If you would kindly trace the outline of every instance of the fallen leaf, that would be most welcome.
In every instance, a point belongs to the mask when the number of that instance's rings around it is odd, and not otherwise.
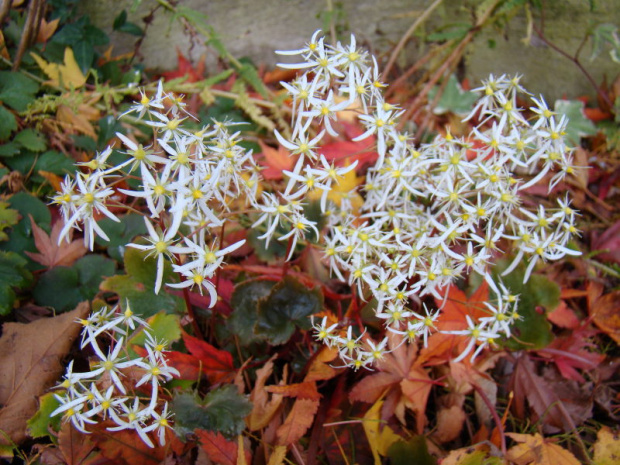
[[[512,433],[507,433],[505,435],[520,443],[507,451],[506,458],[518,465],[578,465],[580,464],[576,457],[569,451],[553,443],[546,440],[539,434],[532,435]]]
[[[563,299],[558,306],[554,310],[547,314],[547,317],[552,323],[561,328],[574,329],[578,328],[580,325],[580,321],[579,319],[572,309],[569,308]]]
[[[222,433],[203,430],[196,430],[195,433],[197,436],[203,449],[206,453],[210,460],[217,464],[224,465],[237,465],[238,446],[235,442],[225,439]]]
[[[276,446],[270,457],[267,465],[282,465],[286,456],[287,451],[287,447],[285,446]]]
[[[75,429],[70,422],[65,422],[60,431],[58,437],[58,448],[62,454],[65,465],[85,465],[96,460],[98,457],[93,457],[89,460],[86,459],[96,447],[91,437],[80,432]]]
[[[64,226],[64,221],[58,220],[52,228],[50,236],[40,227],[35,222],[31,215],[30,220],[36,247],[39,253],[34,253],[25,251],[26,255],[35,261],[49,268],[56,266],[70,266],[87,252],[82,240],[75,240],[67,242],[65,239],[59,245],[58,240],[59,236]]]
[[[620,220],[615,222],[612,226],[608,228],[601,234],[597,232],[593,232],[592,237],[591,249],[594,251],[601,251],[602,253],[596,254],[595,258],[608,262],[620,263]]]
[[[44,19],[46,18],[41,18],[38,27],[38,31],[36,41],[39,43],[45,43],[49,40],[56,30],[59,24],[60,18],[57,18],[49,22]]]
[[[597,326],[617,343],[620,344],[620,291],[615,291],[597,298],[593,303],[589,305],[589,312],[594,322]]]
[[[298,399],[295,402],[284,423],[278,428],[276,433],[277,439],[277,445],[289,445],[295,443],[303,436],[313,423],[315,415],[319,406],[319,401],[310,399]]]
[[[166,80],[170,80],[178,78],[186,78],[186,82],[191,83],[203,80],[205,76],[205,61],[206,57],[203,53],[195,66],[193,65],[177,47],[177,69],[172,71],[162,73],[162,75]]]
[[[199,360],[203,371],[212,384],[229,382],[233,380],[236,372],[233,363],[232,355],[228,352],[216,348],[210,344],[186,333],[183,333],[182,338],[189,352]]]
[[[262,159],[260,164],[264,166],[260,174],[267,180],[279,180],[283,178],[283,170],[292,171],[296,160],[289,152],[284,146],[278,146],[278,148],[273,148],[265,144],[260,139],[258,142],[262,151]]]
[[[250,396],[250,400],[253,406],[250,414],[246,421],[247,421],[250,431],[256,431],[265,427],[270,421],[282,403],[283,396],[279,394],[274,394],[270,397],[265,389],[266,380],[270,377],[273,372],[273,362],[274,356],[262,367],[256,371],[256,380]]]
[[[4,433],[0,438],[0,444],[7,444],[8,438],[18,444],[26,439],[26,422],[37,412],[37,398],[61,376],[63,369],[61,362],[68,352],[73,342],[79,335],[82,327],[74,322],[77,318],[85,318],[89,311],[89,303],[83,302],[73,311],[51,318],[43,318],[28,324],[12,323],[5,323],[0,341],[0,372],[4,374],[0,379],[0,403],[3,407],[0,411],[0,430]]]
[[[311,381],[328,380],[334,377],[342,370],[333,367],[331,362],[333,362],[339,354],[338,350],[334,347],[328,347],[324,346],[317,355],[316,355],[311,364],[303,381]]]
[[[466,416],[462,406],[460,405],[450,405],[450,406],[440,408],[437,414],[437,424],[434,433],[432,434],[432,438],[442,444],[452,441],[458,437],[462,429]]]
[[[617,430],[613,431],[604,424],[597,434],[597,440],[593,447],[593,457],[595,465],[617,465],[620,461],[620,435]]]
[[[453,450],[444,458],[441,461],[441,465],[489,465],[495,464],[499,465],[505,463],[502,461],[493,462],[485,460],[490,457],[490,448],[488,444],[475,444],[474,446]]]
[[[321,396],[317,389],[316,383],[313,381],[306,381],[306,382],[284,385],[266,386],[265,390],[270,393],[277,394],[287,397],[292,397],[300,399],[320,400]]]
[[[383,400],[378,400],[366,413],[362,420],[365,433],[369,442],[376,465],[380,465],[382,462],[380,456],[387,456],[390,446],[396,442],[404,439],[395,433],[388,425],[382,425],[380,413],[383,405]]]
[[[68,90],[80,88],[85,84],[86,78],[77,63],[72,48],[66,47],[64,54],[64,64],[49,63],[35,53],[31,53],[32,56],[43,71],[50,79],[49,84],[58,87],[62,87]]]

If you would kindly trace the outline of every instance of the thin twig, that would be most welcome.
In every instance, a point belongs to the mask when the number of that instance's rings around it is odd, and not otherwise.
[[[416,20],[404,34],[392,52],[387,64],[383,72],[384,79],[386,79],[390,72],[400,52],[416,29],[424,22],[437,7],[441,4],[443,0],[435,0]]]
[[[503,457],[505,457],[507,452],[505,431],[501,420],[495,408],[486,394],[481,387],[476,384],[472,384],[472,385],[489,410],[492,416],[497,428],[500,435],[500,445]]]

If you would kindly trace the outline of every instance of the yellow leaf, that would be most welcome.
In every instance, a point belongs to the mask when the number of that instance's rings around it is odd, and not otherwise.
[[[236,465],[247,465],[247,462],[245,454],[244,445],[244,440],[242,435],[238,435],[238,447],[237,460]]]
[[[4,36],[1,30],[0,31],[0,56],[8,60],[10,60],[10,56],[8,52],[8,50],[6,46]]]
[[[366,413],[363,418],[363,426],[371,448],[376,465],[381,465],[381,460],[380,456],[387,456],[388,450],[393,443],[404,439],[392,431],[390,427],[385,425],[381,427],[380,411],[383,404],[383,400],[378,400]]]
[[[576,457],[569,451],[551,442],[547,441],[539,434],[532,435],[512,433],[507,433],[507,435],[520,444],[513,447],[506,453],[506,458],[518,465],[581,465]]]
[[[595,465],[614,465],[620,463],[620,434],[616,431],[612,431],[608,426],[603,426],[599,431],[597,437],[597,441],[594,445],[593,449],[594,461]]]
[[[81,87],[86,83],[86,78],[80,69],[75,59],[74,54],[71,48],[67,47],[64,54],[64,64],[49,63],[35,53],[30,53],[39,66],[50,79],[49,84],[67,89],[76,89]]]
[[[45,43],[49,40],[56,30],[58,26],[59,22],[59,18],[57,18],[49,22],[44,19],[42,19],[39,25],[39,30],[37,36],[37,43]]]
[[[287,446],[276,446],[273,452],[270,457],[267,465],[282,465],[286,456],[287,450]]]

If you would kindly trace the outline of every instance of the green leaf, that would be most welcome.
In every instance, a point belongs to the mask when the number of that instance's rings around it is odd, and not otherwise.
[[[60,429],[62,419],[62,415],[57,415],[54,417],[50,417],[51,413],[60,406],[60,402],[54,397],[54,393],[50,392],[43,395],[39,398],[39,408],[35,415],[27,421],[27,432],[29,436],[36,439],[37,438],[47,437],[54,440],[54,436],[50,432],[50,428],[54,431],[58,432]]]
[[[415,436],[408,441],[399,441],[392,444],[388,450],[388,456],[392,465],[406,465],[414,463],[417,465],[437,465],[437,460],[428,451],[425,436]]]
[[[163,340],[170,344],[173,342],[178,341],[181,337],[180,316],[159,312],[148,320],[149,326],[149,332],[155,339],[159,341]],[[132,345],[143,346],[146,341],[146,334],[144,330],[139,332],[127,342],[127,346],[131,348]],[[129,301],[133,309],[134,307],[133,302]]]
[[[181,393],[174,398],[172,405],[172,410],[175,414],[175,429],[181,438],[197,429],[201,429],[219,432],[228,438],[232,438],[240,434],[245,428],[244,418],[251,412],[252,404],[244,395],[240,394],[234,385],[226,385],[212,391],[201,401],[195,394]]]
[[[8,143],[1,145],[0,146],[0,157],[12,157],[20,152],[20,148],[16,143],[12,142],[8,142]]]
[[[42,134],[35,130],[30,128],[24,130],[20,132],[15,136],[14,141],[23,147],[31,151],[36,152],[43,152],[46,148],[46,141]]]
[[[39,89],[39,85],[33,80],[18,72],[0,71],[0,101],[18,112],[23,112],[27,110],[27,105],[34,100],[36,94]]]
[[[6,140],[11,134],[11,133],[17,129],[17,122],[13,113],[4,107],[0,105],[0,140]]]
[[[618,28],[615,24],[605,23],[597,26],[592,33],[592,52],[590,58],[591,61],[595,59],[601,52],[604,46],[611,46],[610,55],[613,61],[618,62],[620,51],[620,36],[618,33]]]
[[[38,304],[54,307],[58,312],[68,311],[76,307],[79,302],[93,299],[99,291],[99,286],[104,277],[113,275],[115,271],[115,262],[101,255],[88,255],[81,258],[71,267],[58,266],[51,269],[42,274],[33,292],[33,297]]]
[[[19,215],[17,211],[13,209],[9,208],[9,203],[5,202],[0,202],[0,241],[6,241],[9,237],[5,231],[5,229],[9,228],[17,224],[19,220]]]
[[[105,218],[99,221],[98,224],[111,240],[107,241],[97,236],[95,240],[98,245],[107,246],[108,255],[121,263],[125,252],[125,246],[133,240],[138,235],[146,234],[147,230],[144,221],[143,216],[135,213],[131,213],[123,216],[119,216],[120,222],[116,222],[108,218]]]
[[[577,100],[556,100],[554,110],[559,115],[565,115],[568,119],[568,123],[566,129],[566,136],[568,140],[568,143],[574,146],[579,146],[581,137],[585,137],[597,134],[597,130],[593,122],[586,117],[584,111],[584,103]]]
[[[525,273],[525,267],[522,263],[508,275],[500,278],[512,294],[519,296],[517,312],[522,317],[511,326],[514,337],[506,341],[505,346],[512,350],[539,349],[546,347],[553,339],[551,325],[545,315],[537,311],[537,307],[544,307],[547,311],[551,311],[559,304],[560,292],[559,286],[542,275],[532,274],[527,283],[523,284],[523,280]],[[499,260],[497,274],[509,264],[506,260]]]
[[[478,97],[475,93],[468,91],[464,91],[460,85],[455,75],[451,75],[437,104],[433,110],[434,113],[439,115],[451,112],[458,115],[464,115],[470,112]],[[438,87],[434,87],[429,93],[429,101],[433,101],[439,89]]]
[[[70,174],[75,172],[76,168],[73,160],[63,153],[51,150],[40,155],[37,159],[34,169],[36,171],[45,171],[60,175]]]
[[[268,99],[268,94],[267,90],[256,69],[252,64],[248,63],[243,63],[241,67],[237,71],[242,79],[247,83],[257,92],[264,98]]]
[[[0,251],[0,315],[5,315],[11,312],[16,298],[16,295],[13,289],[25,286],[29,283],[32,277],[30,273],[25,269],[27,261],[16,253]]]
[[[21,217],[20,221],[14,226],[9,236],[9,240],[5,242],[0,243],[0,249],[15,252],[21,255],[25,251],[36,252],[29,215],[32,215],[35,223],[49,233],[50,229],[51,214],[46,204],[39,199],[25,192],[21,192],[14,195],[8,199],[9,207],[18,211]],[[28,268],[32,270],[41,269],[40,265],[27,258]]]
[[[306,330],[309,326],[309,316],[320,311],[323,305],[323,296],[319,289],[310,290],[293,278],[288,276],[274,286],[268,297],[258,300],[258,318],[255,328],[256,334],[266,337],[273,345],[283,344],[289,340],[295,330],[296,326]]]
[[[148,317],[162,311],[169,313],[182,313],[186,310],[184,300],[166,292],[164,284],[158,295],[154,293],[157,269],[157,260],[151,257],[147,257],[145,252],[130,247],[125,251],[124,263],[127,274],[113,276],[103,281],[100,286],[101,290],[117,293],[122,300],[129,299],[134,312],[144,317]],[[173,272],[170,262],[166,260],[164,268],[163,283],[177,282],[177,277]]]
[[[231,332],[237,335],[242,345],[248,345],[259,338],[254,330],[258,317],[258,302],[268,296],[276,283],[273,281],[259,279],[244,282],[236,286],[233,292],[230,303],[233,310],[232,314],[228,321]]]

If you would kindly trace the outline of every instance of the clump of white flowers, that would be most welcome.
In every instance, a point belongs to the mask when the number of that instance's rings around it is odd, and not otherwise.
[[[102,214],[115,221],[121,221],[110,211],[111,206],[126,208],[118,199],[118,192],[145,201],[148,211],[144,218],[148,232],[142,243],[131,243],[127,246],[142,250],[157,260],[157,272],[154,292],[158,293],[162,285],[164,266],[164,260],[172,260],[174,270],[184,279],[179,283],[166,283],[173,288],[197,287],[201,293],[205,290],[209,293],[211,306],[215,306],[217,295],[211,279],[224,260],[224,256],[243,245],[243,240],[220,249],[218,231],[224,224],[224,216],[229,210],[230,203],[238,199],[250,203],[256,195],[259,178],[258,170],[251,152],[239,146],[239,133],[230,131],[234,123],[215,122],[196,131],[189,131],[183,123],[190,117],[181,98],[165,92],[160,81],[156,94],[150,97],[143,93],[141,99],[122,115],[131,114],[154,130],[153,144],[145,147],[119,132],[115,135],[123,142],[126,160],[116,165],[108,165],[108,159],[113,152],[110,146],[88,163],[82,163],[83,171],[78,171],[74,180],[68,175],[54,201],[60,208],[66,223],[59,240],[66,238],[71,228],[84,228],[84,242],[93,250],[95,235],[110,240],[97,223],[97,214]],[[141,188],[137,191],[119,188],[117,193],[112,186],[131,176],[138,176]]]
[[[358,121],[367,129],[353,141],[375,136],[379,160],[367,171],[361,215],[354,215],[349,202],[328,206],[323,195],[321,205],[329,226],[325,239],[325,252],[333,274],[350,284],[362,298],[377,300],[376,313],[390,333],[402,335],[404,340],[427,339],[441,310],[416,312],[409,307],[410,299],[430,294],[441,302],[454,280],[474,272],[484,277],[496,297],[486,304],[488,316],[475,321],[467,316],[468,330],[451,332],[471,338],[464,352],[456,358],[458,362],[473,351],[473,357],[502,335],[510,336],[510,325],[519,317],[517,311],[518,298],[490,275],[493,262],[507,251],[516,250],[515,258],[504,274],[510,273],[521,261],[528,261],[524,281],[528,280],[537,263],[580,254],[567,246],[576,231],[576,215],[567,197],[557,200],[556,206],[528,205],[524,190],[540,182],[547,181],[549,190],[575,170],[564,136],[568,119],[549,110],[543,99],[532,98],[534,119],[528,121],[517,104],[517,93],[527,94],[520,84],[520,77],[492,76],[478,89],[483,95],[467,119],[477,115],[481,121],[468,137],[436,136],[432,142],[415,146],[408,135],[395,129],[401,110],[383,99],[384,85],[375,59],[357,47],[353,35],[350,44],[327,45],[318,31],[304,48],[280,54],[300,57],[297,63],[278,66],[306,71],[290,84],[283,83],[293,99],[293,131],[289,140],[275,132],[280,143],[299,157],[279,204],[266,194],[263,220],[268,217],[275,223],[283,219],[270,212],[290,211],[298,198],[316,188],[326,192],[349,168],[329,166],[320,152],[319,142],[325,133],[339,136],[338,114],[345,109],[356,111]],[[349,328],[327,325],[327,318],[315,326],[316,338],[338,348],[345,364],[357,368],[370,365],[386,352],[387,338],[377,343]],[[291,234],[302,237],[309,225],[302,218],[290,216]],[[271,227],[265,235],[268,239],[275,229]]]
[[[165,354],[167,342],[158,340],[152,335],[146,322],[133,313],[128,301],[124,309],[105,307],[93,313],[86,319],[78,320],[83,327],[81,345],[82,350],[90,346],[96,358],[90,362],[90,371],[82,373],[73,372],[73,360],[68,366],[63,382],[58,387],[64,392],[54,395],[61,405],[50,416],[61,415],[82,433],[88,433],[88,426],[107,419],[115,425],[107,427],[107,431],[134,430],[149,447],[155,447],[149,433],[155,433],[161,446],[165,444],[166,430],[171,428],[170,422],[171,414],[168,410],[168,403],[159,399],[160,385],[179,375],[179,371],[168,365]],[[146,337],[144,345],[147,354],[143,357],[128,358],[128,343],[140,332],[144,332]],[[106,351],[101,348],[99,340],[104,338],[112,341]]]

